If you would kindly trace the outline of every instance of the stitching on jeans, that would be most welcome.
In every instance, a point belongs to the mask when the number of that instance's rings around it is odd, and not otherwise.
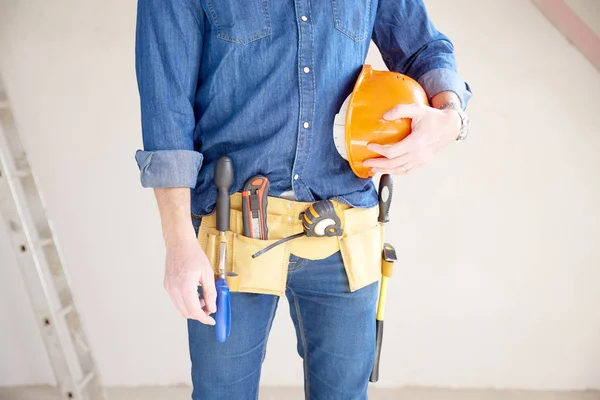
[[[288,272],[287,278],[286,289],[290,289],[291,290],[289,286],[290,286],[292,279],[294,275],[294,274]]]
[[[266,353],[266,349],[267,339],[266,339],[268,335],[274,318],[277,301],[277,297],[273,295],[273,303],[270,314],[269,321],[266,328],[265,333],[265,344],[264,344],[262,353],[261,362],[261,364],[264,360]]]
[[[292,272],[302,269],[306,264],[308,260],[298,257],[299,260],[297,261],[290,261],[289,264],[288,269],[291,273]]]
[[[261,367],[260,367],[262,370],[262,362],[263,364],[265,358],[268,338],[268,336],[274,317],[278,298],[275,296],[273,296],[273,304],[271,310],[269,319],[265,332],[265,339],[262,352],[261,361]],[[257,390],[255,400],[259,400],[259,390]]]
[[[308,367],[308,354],[306,340],[304,333],[304,329],[300,312],[299,303],[296,295],[293,290],[289,288],[293,298],[297,317],[298,321],[298,325],[300,332],[301,342],[303,347],[303,351],[304,369],[305,367],[304,375],[305,389],[306,392],[304,397],[308,400],[310,391],[309,392]]]

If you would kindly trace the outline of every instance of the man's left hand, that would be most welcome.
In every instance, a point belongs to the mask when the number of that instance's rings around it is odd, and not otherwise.
[[[372,168],[374,173],[407,174],[430,161],[439,150],[451,143],[458,137],[462,120],[456,110],[450,109],[441,110],[423,105],[412,104],[410,105],[400,105],[385,113],[383,118],[387,120],[395,120],[403,118],[411,118],[411,133],[397,144],[387,145],[369,144],[368,149],[381,155],[382,157],[365,160],[364,165]]]

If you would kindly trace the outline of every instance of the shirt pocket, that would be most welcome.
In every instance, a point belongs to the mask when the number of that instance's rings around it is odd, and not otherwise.
[[[336,29],[355,41],[362,41],[371,36],[369,30],[371,15],[371,4],[372,0],[331,0],[334,20],[334,25]]]
[[[271,34],[271,25],[269,9],[269,0],[205,0],[212,22],[216,29],[218,38],[235,43],[246,44],[263,38]]]

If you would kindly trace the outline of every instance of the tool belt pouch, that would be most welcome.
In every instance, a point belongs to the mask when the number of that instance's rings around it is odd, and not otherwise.
[[[304,210],[310,203],[291,202],[276,198],[269,198],[269,205],[267,211],[267,222],[270,240],[253,239],[243,236],[241,204],[236,193],[231,199],[230,226],[231,230],[226,232],[227,251],[226,258],[227,272],[233,272],[239,275],[239,291],[243,292],[284,296],[285,292],[289,265],[289,257],[291,253],[299,257],[314,260],[326,258],[340,250],[348,280],[350,291],[355,291],[379,280],[381,273],[381,260],[383,237],[382,225],[377,221],[377,209],[362,209],[348,208],[343,210],[345,223],[343,237],[315,238],[302,237],[274,247],[255,259],[252,255],[280,239],[302,231],[301,223],[298,219],[299,212]],[[219,250],[220,237],[216,227],[216,218],[214,214],[202,218],[198,236],[199,242],[215,272],[218,273]],[[285,213],[280,211],[284,210],[282,202],[285,202]]]
[[[348,279],[350,291],[355,291],[379,280],[381,276],[383,240],[383,225],[377,221],[378,212],[378,208],[368,210],[352,208],[345,211],[346,227],[344,235],[338,238],[340,251],[343,259],[344,265]],[[355,226],[351,226],[350,221],[356,221]],[[363,215],[359,215],[353,216],[354,213]]]

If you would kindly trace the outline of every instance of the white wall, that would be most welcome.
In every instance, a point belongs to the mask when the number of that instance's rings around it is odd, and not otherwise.
[[[598,216],[600,207],[600,157],[600,74],[525,0],[427,0],[430,13],[437,25],[455,41],[461,74],[467,78],[476,94],[469,111],[474,123],[470,140],[442,152],[432,164],[409,177],[397,178],[391,225],[386,234],[399,250],[400,260],[389,297],[381,386],[424,385],[464,387],[508,387],[558,389],[600,388],[600,229]],[[185,326],[162,289],[163,250],[153,193],[140,187],[133,154],[141,144],[133,59],[135,0],[86,1],[0,0],[0,70],[7,82],[21,132],[65,253],[79,309],[107,385],[155,385],[188,382],[188,364]],[[0,238],[0,386],[53,381],[35,328],[23,285],[2,231]],[[263,383],[301,385],[302,366],[295,352],[295,338],[284,299],[276,319],[263,372]],[[368,59],[378,67],[383,67],[375,52]]]

